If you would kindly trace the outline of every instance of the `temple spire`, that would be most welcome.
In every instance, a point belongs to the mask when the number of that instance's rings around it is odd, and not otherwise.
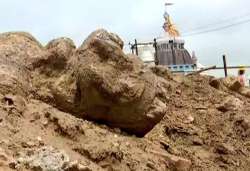
[[[167,7],[173,5],[173,3],[166,2],[165,4],[165,8],[164,17],[165,21],[163,27],[164,30],[168,35],[169,36],[173,38],[181,36],[180,35],[180,34],[178,30],[174,24],[173,23],[168,12]]]

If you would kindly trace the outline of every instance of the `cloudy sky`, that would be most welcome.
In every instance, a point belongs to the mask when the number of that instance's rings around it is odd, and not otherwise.
[[[142,40],[149,40],[159,36],[162,32],[164,4],[165,0],[75,0],[0,0],[0,15],[1,23],[0,32],[13,31],[26,31],[31,33],[40,41],[45,44],[51,39],[63,36],[72,38],[78,46],[84,40],[89,33],[98,28],[105,28],[120,35],[126,43],[135,38]],[[184,35],[188,35],[193,30],[198,28],[198,31],[205,26],[209,29],[214,29],[226,25],[228,25],[250,19],[250,0],[171,0],[176,4],[168,10],[177,26]],[[250,55],[249,38],[250,22],[215,32],[184,37],[186,41],[186,46],[190,52],[194,50],[199,58],[200,62],[206,65],[221,64],[221,56],[225,53],[228,57],[229,64],[234,65],[250,64]]]

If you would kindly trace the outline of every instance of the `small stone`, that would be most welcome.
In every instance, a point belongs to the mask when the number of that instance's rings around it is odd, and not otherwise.
[[[204,115],[207,113],[207,110],[199,110],[198,109],[197,114]]]
[[[114,131],[115,133],[120,134],[121,134],[121,130],[119,128],[115,128]]]
[[[194,122],[194,118],[190,115],[189,115],[184,122],[185,124],[189,124],[193,122]]]
[[[86,166],[81,165],[83,164],[79,164],[78,167],[78,171],[92,171],[92,169],[91,169]]]
[[[41,117],[39,113],[33,113],[33,116],[31,120],[30,121],[30,122],[34,122],[40,119]]]
[[[222,112],[233,111],[235,111],[241,109],[243,105],[243,103],[240,99],[233,97],[230,96],[226,98],[222,104],[217,107],[218,110]]]
[[[113,143],[114,148],[115,147],[119,147],[119,143]]]
[[[219,80],[215,78],[211,80],[209,84],[211,85],[209,86],[215,87],[213,88],[219,89],[221,84]]]
[[[176,94],[180,95],[182,93],[181,90],[176,90]]]
[[[195,106],[193,107],[197,110],[207,110],[209,108],[205,106]]]
[[[176,163],[175,165],[176,169],[176,170],[181,171],[185,171],[190,170],[192,164],[190,160],[184,159],[179,159]]]
[[[51,114],[52,113],[47,112],[43,115],[47,118],[50,118]]]
[[[35,143],[31,141],[27,142],[23,142],[21,143],[22,147],[27,148],[31,148],[35,146]]]
[[[220,154],[234,154],[235,150],[234,149],[231,145],[223,143],[221,144],[219,144],[216,148],[216,152]]]
[[[47,127],[49,123],[48,120],[46,120],[42,122],[42,125],[45,127]]]
[[[195,145],[199,145],[197,146],[203,145],[203,140],[198,137],[194,137],[193,140],[193,144]]]
[[[186,171],[190,170],[191,166],[192,166],[192,162],[190,160],[179,157],[172,155],[173,156],[169,156],[169,159],[170,163],[174,169],[174,170],[179,171]]]
[[[178,151],[179,150],[174,147],[169,146],[169,149],[168,147],[167,152],[173,155],[180,155],[180,152]]]
[[[125,145],[128,146],[131,144],[128,142],[126,142]]]
[[[154,165],[155,164],[149,161],[148,163],[147,161],[147,167],[148,167],[153,170],[157,170]]]
[[[239,93],[242,94],[242,95],[247,97],[250,98],[250,88],[244,87],[240,89]]]
[[[17,169],[18,167],[18,163],[16,161],[13,161],[9,162],[8,166],[12,169]]]
[[[20,130],[16,128],[10,128],[10,131],[14,134],[18,133]]]
[[[45,144],[41,137],[39,136],[38,135],[37,140],[39,143],[39,145],[43,146]]]
[[[235,81],[230,85],[229,89],[230,87],[230,90],[235,91],[239,91],[242,86],[240,82],[239,81]]]
[[[184,158],[169,154],[170,153],[164,153],[156,151],[150,151],[153,153],[160,156],[164,157],[168,163],[171,168],[171,170],[182,171],[187,171],[191,169],[192,164],[191,160],[186,159]]]
[[[0,148],[0,166],[8,166],[11,161],[12,161],[12,157],[7,155],[7,154],[4,150]]]
[[[242,127],[246,130],[248,130],[250,127],[250,123],[248,119],[243,119],[242,123]]]
[[[8,145],[9,144],[9,140],[5,139],[4,139],[0,141],[0,144]]]
[[[7,154],[2,151],[0,151],[0,161],[8,161],[8,158]]]
[[[43,140],[42,139],[39,135],[37,138],[37,139],[39,142]]]
[[[92,170],[87,167],[81,164],[77,161],[73,161],[69,163],[67,167],[66,165],[66,169],[63,170],[67,171],[90,171]]]
[[[19,157],[17,161],[20,163],[24,163],[25,161],[26,160],[22,157]]]
[[[66,169],[65,170],[67,171],[76,170],[78,165],[78,161],[76,160],[77,161],[73,161],[68,164],[67,165],[66,167],[65,165]]]

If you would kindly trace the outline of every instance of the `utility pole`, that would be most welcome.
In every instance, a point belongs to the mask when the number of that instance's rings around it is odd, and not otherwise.
[[[223,61],[224,67],[225,77],[227,77],[228,76],[227,67],[226,55],[223,55]]]

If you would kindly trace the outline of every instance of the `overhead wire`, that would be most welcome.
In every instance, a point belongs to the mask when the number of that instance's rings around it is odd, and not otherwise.
[[[232,23],[233,24],[229,24],[214,28],[203,30],[200,31],[187,33],[182,35],[184,37],[198,35],[208,33],[222,30],[230,28],[236,26],[248,23],[250,22],[250,19],[246,19],[241,21],[240,21]]]
[[[214,26],[224,24],[231,23],[233,21],[246,18],[246,17],[250,17],[250,13],[246,13],[243,15],[241,15],[225,19],[222,19],[215,22],[203,25],[196,27],[186,30],[182,31],[183,35],[184,34],[188,33],[202,30],[206,29],[211,26]]]

